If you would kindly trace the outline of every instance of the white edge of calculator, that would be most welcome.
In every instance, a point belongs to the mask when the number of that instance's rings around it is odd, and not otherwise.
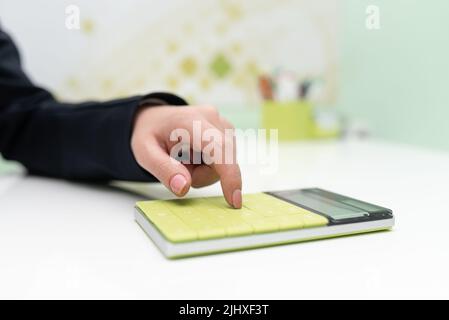
[[[206,240],[201,240],[178,243],[168,241],[146,217],[137,209],[135,211],[135,220],[153,241],[166,257],[171,258],[185,257],[189,256],[239,250],[253,248],[270,246],[312,240],[322,239],[332,237],[385,230],[390,229],[394,226],[394,218],[365,222],[361,222],[312,228],[264,233],[252,235],[240,236]]]

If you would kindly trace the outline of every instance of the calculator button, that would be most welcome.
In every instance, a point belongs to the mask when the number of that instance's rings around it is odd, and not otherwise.
[[[181,199],[171,201],[168,207],[171,211],[175,215],[191,228],[195,230],[198,236],[198,239],[205,240],[215,238],[226,237],[226,232],[222,225],[211,219],[208,214],[210,207],[206,206],[200,199]]]
[[[306,211],[302,215],[302,216],[304,223],[304,227],[309,228],[314,227],[325,226],[329,223],[328,219],[318,214]]]
[[[158,203],[153,203],[149,202],[144,205],[140,206],[141,210],[144,214],[156,227],[167,239],[173,242],[183,242],[197,240],[198,237],[196,232],[191,228],[187,226],[184,222],[174,215],[166,208],[162,205]]]
[[[283,230],[300,229],[304,227],[304,221],[301,215],[289,215],[285,216],[275,217],[276,220],[279,226],[279,230]]]

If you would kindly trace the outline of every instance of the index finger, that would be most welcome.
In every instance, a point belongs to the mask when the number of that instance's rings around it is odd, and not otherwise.
[[[221,126],[226,130],[230,130],[232,134],[232,138],[228,141],[225,136],[225,144],[232,143],[232,146],[225,145],[224,148],[228,153],[230,149],[232,153],[232,163],[216,164],[212,166],[220,177],[221,184],[223,192],[229,204],[236,208],[242,208],[242,181],[240,168],[237,162],[236,151],[236,140],[234,134],[234,126],[225,119],[220,117]],[[232,202],[230,204],[229,198]]]
[[[215,155],[219,153],[220,156],[212,157],[213,161],[211,163],[207,163],[217,174],[220,178],[221,185],[225,199],[229,204],[235,208],[242,208],[242,181],[240,168],[237,162],[235,148],[235,140],[232,125],[229,129],[229,134],[225,133],[214,125],[207,121],[202,121],[202,137],[201,142],[199,145],[193,142],[194,149],[201,149],[204,157],[204,151],[210,151],[212,142],[212,151]],[[209,136],[206,134],[207,130],[213,130],[214,134],[212,136],[218,137],[220,141],[209,141],[203,140],[204,136]],[[224,126],[229,126],[228,124],[224,124]]]
[[[242,208],[242,195],[241,191],[242,187],[242,181],[240,169],[239,165],[237,163],[227,164],[215,164],[215,163],[211,165],[220,177],[220,181],[224,196],[227,202],[232,206],[237,209]]]

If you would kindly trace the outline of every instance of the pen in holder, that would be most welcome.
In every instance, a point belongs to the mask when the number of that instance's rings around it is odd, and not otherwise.
[[[308,101],[296,101],[286,102],[267,100],[263,102],[262,109],[262,128],[267,129],[267,133],[268,135],[271,129],[278,129],[278,137],[280,141],[287,141],[302,140],[310,138],[312,137],[313,122],[312,107]]]

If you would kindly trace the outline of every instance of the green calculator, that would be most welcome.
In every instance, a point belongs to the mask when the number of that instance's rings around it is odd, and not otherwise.
[[[319,239],[391,229],[395,223],[392,210],[317,188],[250,194],[244,195],[242,209],[232,209],[225,201],[223,197],[212,197],[145,201],[136,203],[135,219],[166,257],[177,258],[269,246]]]

